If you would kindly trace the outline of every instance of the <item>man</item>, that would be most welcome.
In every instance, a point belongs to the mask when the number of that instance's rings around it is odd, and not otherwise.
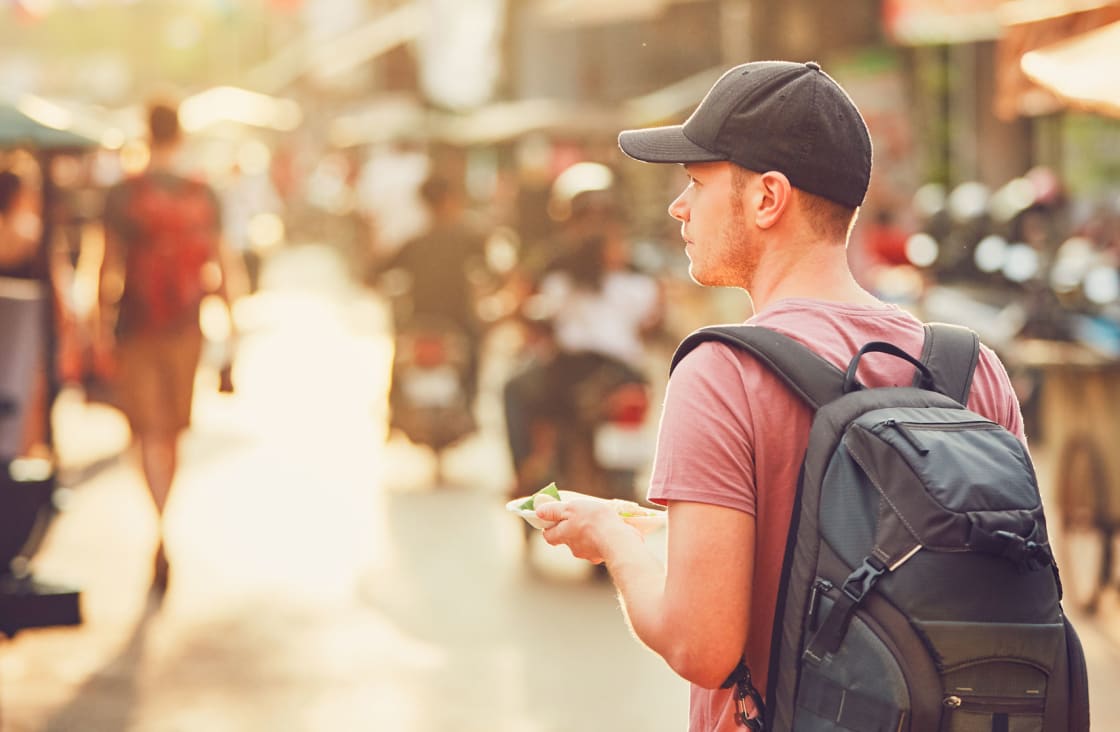
[[[158,102],[149,109],[150,161],[145,171],[114,186],[107,194],[104,213],[105,251],[100,277],[100,353],[114,362],[117,399],[127,418],[140,454],[142,470],[161,523],[160,538],[155,556],[152,589],[161,595],[168,586],[169,566],[162,538],[162,519],[178,464],[178,439],[190,423],[194,380],[202,345],[198,311],[204,294],[215,289],[229,307],[227,263],[220,245],[221,217],[217,196],[207,184],[176,173],[182,139],[176,107]]]
[[[606,564],[616,584],[633,633],[691,683],[690,730],[735,730],[733,690],[720,688],[744,654],[757,688],[765,691],[778,585],[801,461],[812,416],[808,408],[753,356],[709,341],[682,359],[668,383],[649,498],[668,507],[668,545],[665,565],[608,506],[587,501],[546,504],[537,515],[560,523],[543,534],[550,543],[568,545],[575,556]],[[769,61],[744,64],[723,74],[684,125],[622,132],[619,146],[630,156],[646,162],[683,164],[688,184],[668,210],[680,223],[692,278],[701,285],[740,287],[751,295],[755,314],[747,321],[794,337],[840,368],[869,340],[888,340],[913,353],[921,352],[922,323],[897,307],[880,302],[856,283],[845,258],[848,235],[871,178],[871,144],[865,123],[846,93],[816,64]],[[1005,370],[991,351],[984,348],[967,406],[1024,437],[1020,411]],[[870,361],[859,373],[868,386],[909,384],[914,371],[898,358]]]

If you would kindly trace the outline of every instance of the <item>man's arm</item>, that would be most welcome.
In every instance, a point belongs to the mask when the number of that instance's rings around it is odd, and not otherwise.
[[[669,505],[666,566],[644,544],[637,532],[622,521],[608,503],[583,501],[546,504],[538,513],[549,519],[565,519],[544,534],[549,543],[567,543],[575,556],[596,562],[605,560],[620,591],[627,617],[636,635],[688,681],[710,688],[721,686],[743,653],[748,632],[755,548],[753,433],[748,417],[749,407],[730,386],[742,381],[728,346],[705,343],[682,360],[667,384],[650,493]]]
[[[111,222],[107,220],[102,225],[103,239],[103,249],[98,278],[98,288],[97,307],[94,316],[93,352],[95,368],[102,376],[112,372],[112,354],[115,344],[114,332],[124,287],[125,267],[125,258],[124,245]]]
[[[545,504],[538,513],[545,518],[561,522],[544,533],[548,543],[569,545],[574,555],[594,562],[605,561],[619,590],[626,616],[635,635],[686,680],[709,689],[721,686],[742,656],[748,631],[755,525],[753,516],[737,510],[693,502],[672,502],[669,507],[669,536],[666,566],[645,544],[638,532],[624,523],[609,504],[587,501]]]
[[[223,301],[230,315],[230,323],[233,328],[233,319],[232,314],[234,301],[248,292],[248,275],[240,255],[231,247],[223,234],[224,213],[221,200],[212,186],[206,185],[205,189],[214,212],[214,218],[212,223],[213,247],[211,252],[209,265],[214,269],[208,277],[207,287]]]

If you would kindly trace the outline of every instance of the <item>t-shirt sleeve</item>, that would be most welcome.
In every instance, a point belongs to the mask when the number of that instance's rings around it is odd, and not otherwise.
[[[750,395],[745,392],[740,371],[725,345],[705,342],[688,354],[678,365],[669,380],[663,408],[649,493],[649,500],[662,505],[672,501],[687,501],[711,504],[755,514],[756,502],[753,438],[750,416]]]
[[[1024,423],[1019,402],[1006,369],[998,357],[990,348],[982,345],[980,361],[975,372],[968,405],[972,410],[1000,424],[1014,434],[1022,443],[1027,444]]]

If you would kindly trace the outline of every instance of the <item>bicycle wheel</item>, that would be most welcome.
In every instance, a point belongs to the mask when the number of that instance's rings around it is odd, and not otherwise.
[[[1096,612],[1102,591],[1110,580],[1112,573],[1112,531],[1107,514],[1107,474],[1099,450],[1087,436],[1081,435],[1067,440],[1059,455],[1056,472],[1056,494],[1060,516],[1060,532],[1055,541],[1065,598],[1089,615]]]

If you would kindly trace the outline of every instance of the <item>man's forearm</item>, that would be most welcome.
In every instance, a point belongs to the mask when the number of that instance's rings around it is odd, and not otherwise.
[[[635,636],[644,644],[672,665],[672,635],[665,630],[668,626],[664,618],[665,568],[663,562],[645,543],[638,534],[628,527],[623,527],[608,545],[604,558],[619,593],[626,618]]]

